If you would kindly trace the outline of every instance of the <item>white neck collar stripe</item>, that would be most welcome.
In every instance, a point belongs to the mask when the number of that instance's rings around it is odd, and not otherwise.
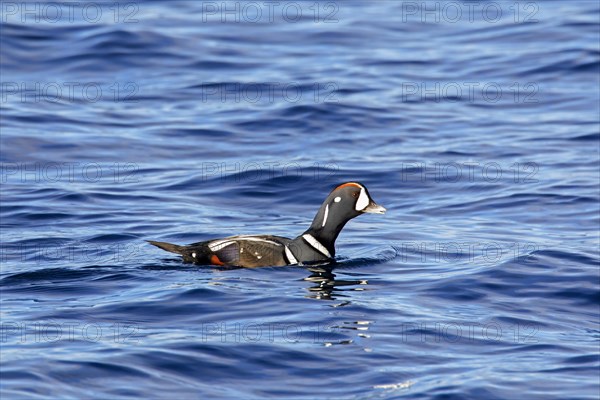
[[[326,247],[322,245],[319,241],[309,234],[304,234],[302,237],[308,244],[322,254],[329,258],[333,258],[329,252]]]

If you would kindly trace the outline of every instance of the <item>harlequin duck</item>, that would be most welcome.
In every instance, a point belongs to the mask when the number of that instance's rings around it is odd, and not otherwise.
[[[372,200],[365,186],[357,182],[347,182],[338,186],[330,193],[321,206],[308,230],[294,239],[277,236],[265,235],[245,235],[235,236],[195,243],[183,246],[162,242],[148,241],[153,245],[170,252],[182,255],[184,262],[205,265],[248,267],[277,266],[322,262],[332,259],[335,255],[335,242],[340,232],[348,221],[364,213],[384,214],[386,209]]]

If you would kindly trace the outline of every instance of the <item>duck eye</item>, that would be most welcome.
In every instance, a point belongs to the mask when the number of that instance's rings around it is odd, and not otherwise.
[[[358,192],[355,192],[351,195],[355,198],[358,197]]]

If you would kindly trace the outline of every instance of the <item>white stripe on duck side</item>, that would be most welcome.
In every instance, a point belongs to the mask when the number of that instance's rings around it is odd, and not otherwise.
[[[291,251],[288,246],[285,246],[285,254],[290,264],[297,264],[298,262]]]
[[[319,252],[329,258],[332,258],[331,255],[325,246],[324,246],[316,239],[311,235],[309,234],[304,234],[302,237],[306,242]]]
[[[215,252],[234,243],[238,240],[260,242],[272,244],[278,246],[282,246],[282,244],[274,241],[257,237],[251,236],[247,236],[239,235],[241,236],[236,236],[222,239],[213,241],[207,244],[211,251]]]

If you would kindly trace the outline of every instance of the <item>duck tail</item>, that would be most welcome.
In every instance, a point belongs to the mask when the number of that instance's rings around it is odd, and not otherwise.
[[[182,255],[184,246],[177,245],[169,243],[164,242],[152,241],[146,241],[149,243],[166,251]]]

